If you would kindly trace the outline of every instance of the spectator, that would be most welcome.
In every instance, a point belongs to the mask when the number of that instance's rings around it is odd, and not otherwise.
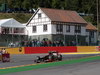
[[[61,40],[59,41],[60,45],[60,46],[64,46],[64,42]]]
[[[38,40],[37,42],[37,46],[40,47],[41,46],[41,42]]]
[[[52,46],[56,46],[56,42],[54,41],[52,44]]]
[[[1,52],[3,54],[7,53],[4,47]]]
[[[64,46],[64,42],[62,40],[58,41],[53,41],[53,42],[47,39],[43,39],[42,41],[36,40],[38,39],[34,39],[31,41],[26,41],[16,42],[16,46],[19,46],[20,43],[20,46],[35,47],[39,47],[42,46],[46,47],[47,46]],[[71,43],[72,43],[72,42],[71,41]],[[19,43],[19,44],[18,45],[18,43]]]

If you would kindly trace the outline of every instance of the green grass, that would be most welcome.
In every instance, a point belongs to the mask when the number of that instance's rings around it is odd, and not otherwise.
[[[24,23],[29,22],[27,21],[31,18],[32,14],[26,13],[0,13],[0,19],[4,19],[13,18],[22,23]]]
[[[5,74],[16,72],[25,71],[37,69],[50,67],[55,66],[59,66],[67,64],[73,64],[83,62],[91,61],[100,59],[100,56],[96,56],[94,57],[90,57],[78,59],[68,60],[63,61],[59,62],[48,63],[44,64],[40,64],[29,66],[20,67],[14,68],[4,69],[0,69],[0,75]]]

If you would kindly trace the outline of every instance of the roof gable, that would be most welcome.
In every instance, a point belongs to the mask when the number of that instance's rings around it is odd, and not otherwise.
[[[28,21],[26,25],[27,27],[32,20],[33,18],[34,20],[34,18],[38,13],[40,11],[44,14],[45,14],[45,16],[51,20],[45,13],[40,9],[42,8],[38,8],[32,16]]]
[[[28,21],[26,25],[27,26],[31,21],[37,13],[39,10],[40,9],[37,9],[30,19]]]

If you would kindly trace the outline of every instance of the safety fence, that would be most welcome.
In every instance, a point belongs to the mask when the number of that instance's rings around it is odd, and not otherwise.
[[[75,53],[79,52],[77,53],[82,52],[99,52],[100,50],[100,46],[63,46],[61,47],[25,47],[11,48],[6,48],[6,51],[11,54],[30,54],[43,53],[48,53],[50,51],[57,51],[61,53]],[[1,47],[0,50],[2,49]]]

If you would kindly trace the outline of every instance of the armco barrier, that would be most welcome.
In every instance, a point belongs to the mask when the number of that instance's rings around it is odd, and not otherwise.
[[[19,47],[17,48],[7,48],[6,51],[11,54],[25,54],[24,51],[24,47]]]
[[[82,52],[96,52],[100,51],[100,46],[63,46],[61,47],[26,47],[12,48],[6,48],[6,51],[11,54],[28,54],[41,53],[48,53],[48,51],[58,51],[62,53],[68,53],[75,52],[73,53]]]
[[[77,52],[77,47],[71,46],[65,46],[63,47],[27,47],[23,48],[25,49],[25,54],[29,54],[40,53],[48,53],[48,51],[57,51],[63,53],[68,52],[66,53],[71,52]]]
[[[100,46],[96,47],[98,48],[98,51],[100,51]]]
[[[98,52],[98,46],[77,46],[77,52]]]

